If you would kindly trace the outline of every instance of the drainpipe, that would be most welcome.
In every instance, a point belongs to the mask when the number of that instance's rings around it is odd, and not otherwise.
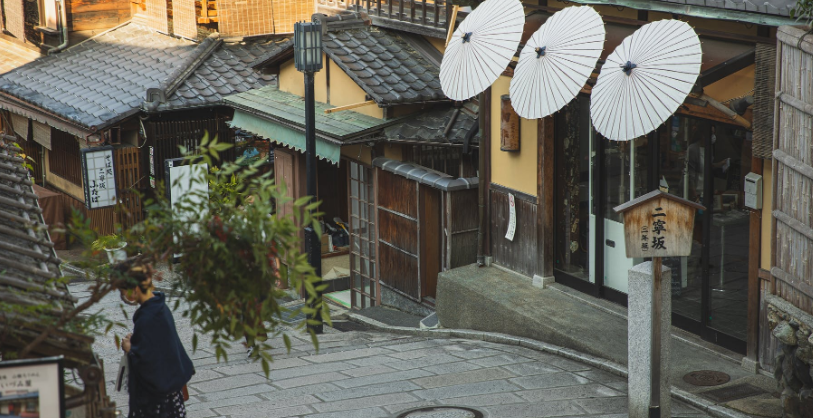
[[[484,237],[487,223],[485,217],[485,186],[486,180],[485,176],[486,160],[485,141],[489,140],[489,136],[485,131],[485,123],[486,113],[490,108],[489,104],[485,103],[486,94],[484,92],[479,94],[478,125],[480,134],[480,142],[478,148],[479,157],[478,172],[478,214],[479,220],[477,240],[477,265],[481,267],[485,264]]]
[[[58,6],[60,10],[59,14],[61,22],[60,23],[62,30],[62,43],[56,47],[51,49],[47,53],[47,55],[51,55],[55,53],[63,50],[67,47],[69,42],[67,22],[67,17],[65,4],[65,0],[57,0]]]

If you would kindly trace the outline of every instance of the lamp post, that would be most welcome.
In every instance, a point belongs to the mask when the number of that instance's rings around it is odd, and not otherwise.
[[[305,125],[307,193],[315,202],[317,193],[316,180],[315,115],[314,80],[314,73],[322,69],[322,28],[320,22],[297,22],[294,27],[294,56],[296,69],[304,74],[305,88]],[[314,269],[317,276],[321,277],[321,242],[314,229],[309,227],[305,232],[305,240],[308,253],[308,262]],[[319,325],[308,325],[308,329],[319,335],[324,331],[321,322],[321,312],[318,311],[308,316],[309,320],[314,319],[320,321]],[[317,298],[321,300],[321,292],[317,292]]]

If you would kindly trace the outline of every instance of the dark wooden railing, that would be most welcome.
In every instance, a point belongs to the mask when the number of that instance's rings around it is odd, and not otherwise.
[[[448,27],[448,17],[451,16],[452,4],[447,0],[318,0],[319,5],[334,8],[344,9],[366,13],[376,25],[396,28],[433,36],[444,36]]]

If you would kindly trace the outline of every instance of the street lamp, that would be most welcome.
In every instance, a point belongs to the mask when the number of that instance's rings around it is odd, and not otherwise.
[[[315,201],[317,192],[316,181],[315,118],[314,73],[322,69],[322,28],[320,22],[297,22],[294,27],[294,52],[295,66],[297,70],[304,73],[305,87],[305,121],[307,193]],[[314,229],[310,227],[305,230],[305,239],[309,263],[314,269],[317,276],[321,277],[321,242]],[[308,325],[308,329],[320,334],[324,331],[321,322],[321,310],[307,317],[320,321],[319,325]],[[317,292],[317,298],[321,301],[321,292]]]

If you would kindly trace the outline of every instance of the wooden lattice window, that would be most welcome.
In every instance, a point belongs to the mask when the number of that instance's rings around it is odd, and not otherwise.
[[[82,185],[81,172],[81,160],[79,143],[74,136],[64,132],[52,129],[51,148],[49,152],[49,159],[50,173],[63,178],[77,185]]]
[[[350,211],[351,215],[350,242],[351,278],[352,285],[351,292],[351,305],[355,310],[377,305],[378,283],[376,276],[376,236],[375,213],[373,182],[373,171],[371,167],[350,161]]]

